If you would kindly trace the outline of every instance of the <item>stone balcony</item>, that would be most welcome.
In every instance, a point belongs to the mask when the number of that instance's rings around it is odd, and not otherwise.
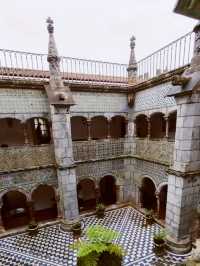
[[[54,154],[53,145],[48,145],[32,146],[29,145],[25,146],[19,146],[3,148],[0,148],[0,172],[7,172],[19,170],[30,169],[55,165],[55,161]],[[108,139],[104,140],[79,141],[73,142],[74,161],[82,161],[97,160],[113,158],[122,156],[130,154],[130,147],[126,139]]]
[[[131,148],[129,144],[127,139],[121,138],[123,139],[111,139],[99,140],[83,141],[79,141],[73,142],[73,146],[74,160],[77,161],[99,160],[129,155],[131,152]]]
[[[147,160],[163,163],[169,165],[171,165],[173,158],[173,154],[174,142],[163,139],[157,140],[141,139],[137,138],[135,141],[135,149],[133,149],[133,142],[129,142],[129,140],[125,138],[120,139],[108,139],[102,140],[80,141],[73,141],[73,147],[74,159],[76,162],[83,161],[90,161],[108,159],[132,155]],[[8,172],[18,170],[29,169],[48,166],[55,165],[55,161],[54,154],[53,145],[41,145],[39,146],[19,146],[4,148],[0,148],[0,172]]]
[[[55,162],[53,149],[52,145],[41,145],[39,146],[19,146],[4,148],[0,148],[0,172],[6,172],[13,171],[17,170],[30,169],[38,167],[43,167],[53,165]]]
[[[165,139],[152,140],[147,138],[143,139],[139,138],[136,138],[136,145],[135,152],[136,156],[137,156],[143,159],[153,161],[158,162],[169,165],[172,165],[173,157],[174,145],[174,141],[169,140]]]

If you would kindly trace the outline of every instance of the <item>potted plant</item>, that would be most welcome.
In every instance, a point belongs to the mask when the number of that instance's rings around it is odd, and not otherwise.
[[[74,248],[77,249],[77,266],[88,266],[86,265],[95,266],[121,266],[124,253],[123,249],[117,244],[111,242],[116,239],[119,235],[119,233],[110,229],[104,227],[99,225],[95,225],[97,226],[92,226],[87,229],[86,234],[86,240],[82,241],[78,241],[74,244]]]
[[[145,209],[145,215],[146,223],[147,225],[151,225],[154,221],[153,213],[154,213],[152,209]]]
[[[104,204],[100,203],[99,202],[96,206],[96,214],[98,218],[103,218],[105,214],[105,208]]]
[[[154,244],[154,251],[157,253],[163,253],[161,252],[165,251],[165,242],[166,234],[165,230],[161,230],[157,233],[155,233],[153,238]]]
[[[39,230],[38,225],[36,222],[36,221],[31,221],[28,226],[28,232],[30,236],[38,235],[37,234]]]
[[[80,236],[82,232],[81,226],[81,222],[78,222],[73,225],[72,226],[72,231],[75,236]]]

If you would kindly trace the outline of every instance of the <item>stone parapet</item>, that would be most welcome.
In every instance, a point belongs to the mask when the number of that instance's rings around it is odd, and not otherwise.
[[[73,148],[74,160],[77,161],[83,161],[96,160],[105,159],[127,155],[131,155],[132,143],[132,142],[126,139],[111,139],[107,140],[101,140],[83,141],[79,141],[73,142]]]
[[[7,172],[21,170],[30,169],[34,168],[50,166],[55,164],[54,154],[53,147],[52,145],[42,145],[38,146],[18,146],[14,147],[0,148],[0,172]]]
[[[169,165],[172,165],[173,159],[173,155],[174,143],[173,141],[169,141],[166,139],[155,140],[151,140],[146,138],[145,139],[141,139],[137,138],[135,142],[136,144],[136,155],[143,159],[153,161],[158,162]]]

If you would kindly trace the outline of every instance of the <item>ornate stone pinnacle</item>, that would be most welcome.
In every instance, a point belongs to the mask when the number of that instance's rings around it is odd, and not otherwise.
[[[130,40],[130,46],[131,50],[130,55],[128,69],[127,67],[128,75],[128,82],[130,83],[134,83],[136,82],[137,72],[137,64],[135,56],[135,41],[136,39],[133,35]]]
[[[46,22],[48,25],[47,24],[47,29],[49,33],[53,33],[54,31],[53,23],[55,23],[53,21],[49,16],[46,21]]]
[[[130,48],[133,49],[135,48],[135,41],[136,39],[133,35],[130,40]]]

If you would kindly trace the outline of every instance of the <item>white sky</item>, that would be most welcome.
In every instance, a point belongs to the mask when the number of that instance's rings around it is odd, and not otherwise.
[[[174,13],[172,12],[177,0],[74,0],[0,0],[1,4],[0,15],[0,27],[1,31],[0,44],[0,48],[46,53],[47,51],[48,38],[45,21],[49,15],[54,19],[55,29],[55,37],[60,55],[67,56],[110,61],[124,63],[128,63],[129,53],[129,40],[132,34],[136,36],[136,58],[140,59],[179,37],[192,30],[197,21]]]

